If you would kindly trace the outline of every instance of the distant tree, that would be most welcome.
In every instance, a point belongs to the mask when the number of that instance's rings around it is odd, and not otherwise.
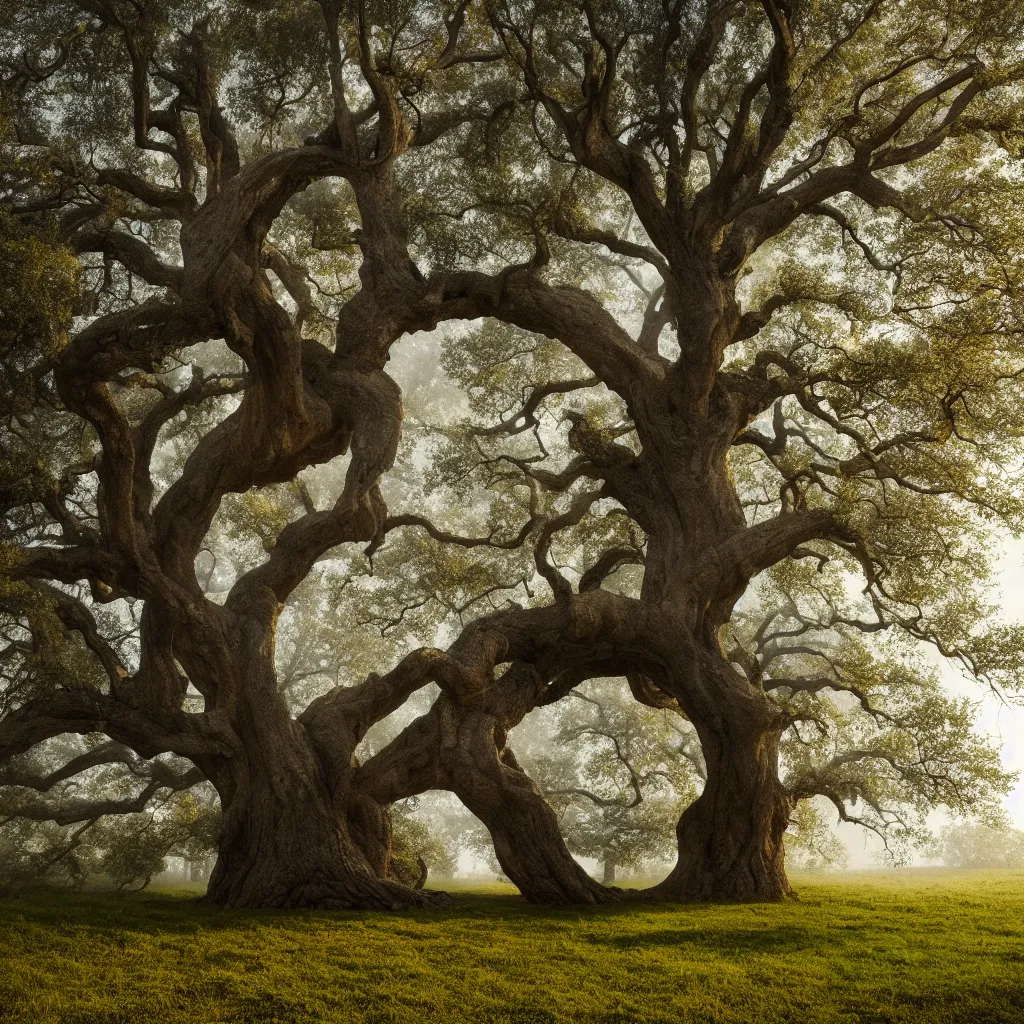
[[[929,609],[910,607],[909,614],[890,616],[870,596],[849,594],[849,576],[838,566],[793,563],[772,568],[757,581],[758,604],[739,611],[732,621],[726,646],[731,660],[760,684],[788,722],[780,748],[783,783],[792,797],[794,810],[791,841],[803,832],[811,846],[806,850],[815,864],[827,862],[825,816],[829,804],[839,820],[865,827],[881,839],[889,859],[902,863],[931,838],[926,819],[938,807],[959,815],[994,812],[1019,775],[1003,770],[999,747],[976,729],[977,703],[949,694],[936,667],[920,640],[933,636],[953,662],[971,676],[984,673],[983,665],[994,666],[992,644],[999,642],[999,632],[951,642],[953,632],[997,613],[970,589],[987,575],[982,561],[963,566],[968,587],[949,579],[949,593]]]
[[[154,876],[164,871],[167,865],[168,842],[157,820],[150,813],[113,818],[107,818],[97,826],[95,839],[99,854],[97,868],[112,881],[117,889],[133,887],[144,889]]]
[[[602,883],[614,884],[617,870],[635,868],[647,861],[666,861],[674,849],[676,825],[683,809],[697,797],[703,766],[695,734],[677,712],[651,709],[637,702],[619,680],[598,680],[578,689],[552,709],[555,718],[551,733],[545,736],[537,754],[525,743],[522,761],[556,811],[567,846],[573,854],[597,859],[602,866]]]
[[[143,888],[167,867],[167,857],[183,858],[191,881],[216,850],[220,811],[208,797],[201,802],[192,791],[149,802],[150,806],[138,811],[122,810],[102,815],[98,801],[92,816],[75,822],[70,803],[64,805],[66,816],[51,814],[52,821],[17,813],[0,823],[0,885],[11,885],[40,880],[79,887],[87,884],[110,885],[120,888]],[[79,804],[88,803],[88,797],[78,797]]]
[[[173,798],[162,829],[167,844],[166,855],[180,858],[186,866],[186,876],[189,881],[205,881],[209,875],[216,855],[221,824],[220,808],[215,794],[207,784],[191,790]]]
[[[233,906],[404,907],[435,899],[397,879],[389,806],[433,789],[453,791],[486,826],[502,869],[532,901],[565,903],[619,899],[576,864],[541,789],[521,767],[507,737],[526,715],[595,678],[623,677],[640,704],[686,716],[699,740],[707,780],[677,822],[677,865],[645,899],[782,898],[788,891],[782,840],[798,802],[818,794],[881,831],[914,834],[923,807],[1006,789],[988,749],[968,738],[972,718],[919,673],[872,649],[814,681],[810,662],[853,646],[842,628],[775,659],[741,618],[761,579],[816,564],[832,575],[820,598],[806,579],[781,611],[758,610],[780,641],[830,609],[909,644],[930,644],[991,686],[1021,684],[1022,634],[986,622],[982,526],[1024,528],[1018,481],[1022,427],[1020,119],[1024,12],[1018,0],[763,0],[749,4],[456,0],[195,2],[188,0],[13,0],[0,4],[3,116],[4,283],[0,748],[14,816],[87,823],[189,790],[196,775],[215,787],[223,811],[209,899]],[[402,390],[385,368],[410,335],[444,334],[444,365],[459,408],[403,424]],[[64,786],[83,765],[113,773],[107,790],[80,802]],[[347,650],[325,658],[314,638]],[[391,645],[365,638],[375,624]]]
[[[960,822],[944,826],[931,850],[931,855],[948,867],[961,868],[1024,869],[1024,831],[1013,828],[1008,819],[991,822]]]
[[[414,817],[416,799],[392,806],[392,856],[395,874],[405,882],[421,889],[431,875],[442,878],[450,878],[456,871],[458,859],[458,849],[452,849],[442,830],[437,829],[433,822]]]

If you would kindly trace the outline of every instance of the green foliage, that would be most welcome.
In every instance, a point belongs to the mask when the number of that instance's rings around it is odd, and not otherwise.
[[[817,871],[846,867],[849,857],[846,847],[831,828],[827,804],[819,798],[802,800],[791,816],[790,826],[784,837],[787,864],[799,870]]]
[[[15,411],[23,416],[31,410],[35,396],[35,380],[49,369],[66,344],[76,297],[79,268],[75,254],[58,242],[55,231],[34,230],[0,206],[0,351],[5,376],[3,394],[15,398]]]
[[[216,850],[221,812],[208,791],[185,791],[164,802],[160,807],[139,813],[99,816],[69,825],[12,816],[0,824],[0,887],[20,887],[38,881],[80,888],[87,885],[123,889],[144,889],[154,877],[166,869],[168,857],[181,857],[187,862],[206,862]],[[105,777],[94,777],[85,783],[97,791],[116,792],[126,784],[109,769]]]
[[[425,863],[432,878],[450,878],[457,869],[458,850],[452,848],[435,822],[412,816],[418,802],[416,798],[393,805],[391,809],[392,825],[392,857],[401,863],[401,871],[415,880],[419,873],[418,861]]]
[[[948,867],[979,869],[1024,869],[1024,832],[1013,828],[1006,819],[992,823],[983,821],[962,821],[945,826],[929,850],[930,855]]]
[[[824,798],[841,818],[867,827],[881,838],[889,857],[907,861],[916,847],[931,841],[926,819],[933,808],[946,807],[956,814],[995,813],[1018,776],[1003,769],[998,743],[977,731],[978,702],[954,695],[938,668],[941,663],[923,640],[930,637],[965,676],[1018,686],[1011,669],[1017,655],[1008,649],[1016,630],[984,620],[988,613],[968,572],[947,576],[945,589],[931,589],[913,616],[891,622],[874,596],[853,592],[847,568],[833,560],[816,564],[811,558],[780,564],[761,576],[730,627],[733,660],[740,664],[756,654],[763,673],[763,685],[789,721],[780,749],[784,783],[801,799]],[[824,803],[818,799],[811,810],[805,802],[797,808],[794,836],[800,836],[800,819],[809,814],[810,836],[821,835]],[[1003,674],[990,675],[994,648],[1004,655]]]
[[[100,852],[98,867],[119,890],[134,885],[144,888],[155,874],[162,872],[166,868],[167,839],[151,814],[144,813],[105,820],[97,826],[94,840]]]
[[[750,524],[781,512],[827,508],[859,538],[838,546],[815,540],[762,576],[738,610],[726,638],[739,667],[754,662],[788,723],[781,754],[787,782],[805,802],[824,795],[839,814],[878,831],[900,856],[925,838],[929,810],[993,808],[1010,784],[991,741],[975,734],[976,706],[947,693],[924,644],[992,687],[1018,690],[1024,680],[1023,627],[995,621],[989,593],[1000,531],[1024,530],[1020,490],[1022,233],[1020,0],[798,2],[785,6],[798,44],[787,77],[786,140],[764,169],[769,189],[811,152],[810,171],[834,169],[949,65],[971,54],[994,87],[938,145],[902,169],[875,168],[886,202],[842,192],[763,246],[738,269],[741,311],[776,308],[757,335],[726,346],[726,373],[781,395],[732,449],[732,475]],[[173,267],[181,260],[176,221],[96,177],[113,166],[171,188],[187,173],[153,143],[136,147],[130,61],[119,28],[146,42],[151,111],[183,103],[177,83],[200,68],[235,130],[243,164],[298,145],[333,121],[328,37],[319,5],[279,0],[239,3],[8,0],[0,5],[0,50],[17,57],[2,131],[4,195],[33,197],[22,216],[0,207],[0,398],[11,425],[0,441],[6,541],[99,543],[97,433],[63,410],[50,373],[74,318],[128,309],[159,293],[114,260],[65,248],[52,207],[128,233]],[[632,207],[621,184],[579,166],[548,105],[522,92],[536,87],[574,111],[602,58],[597,34],[622,41],[601,122],[650,170],[653,195],[693,204],[717,172],[725,125],[775,38],[760,6],[743,6],[713,47],[698,36],[707,5],[687,5],[673,30],[661,5],[609,0],[583,6],[530,0],[468,5],[461,45],[486,52],[497,43],[487,17],[502,21],[511,44],[504,58],[429,72],[454,5],[401,0],[362,5],[338,3],[347,100],[372,120],[371,91],[357,73],[357,13],[412,127],[451,109],[473,108],[465,123],[400,159],[396,169],[414,262],[421,278],[444,267],[491,271],[531,262],[544,282],[585,287],[635,337],[658,284],[650,265],[572,239],[587,230],[614,232],[634,247],[650,245],[652,218]],[[424,346],[395,373],[406,395],[405,439],[382,489],[392,515],[414,512],[470,542],[440,545],[412,526],[375,541],[372,559],[355,548],[329,552],[281,611],[276,644],[280,689],[294,712],[334,685],[355,683],[418,644],[446,644],[469,620],[510,603],[547,603],[551,596],[531,553],[539,523],[602,482],[595,455],[642,451],[630,410],[560,341],[488,319],[395,346]],[[573,697],[558,707],[553,750],[526,757],[556,803],[573,850],[625,865],[666,853],[675,817],[700,784],[670,720],[625,700],[604,707],[602,724]],[[313,305],[299,332],[331,346],[340,307],[360,286],[362,224],[349,183],[332,178],[297,191],[276,218],[267,239],[302,269]],[[301,477],[226,495],[196,563],[211,600],[265,558],[289,523],[338,499],[345,473],[342,457]],[[109,686],[81,639],[62,626],[50,596],[0,575],[1,714],[56,686]],[[144,881],[174,843],[198,853],[212,842],[213,815],[180,802],[167,815],[97,825],[54,863],[77,879],[101,869],[126,886]],[[610,549],[633,555],[604,581],[609,590],[639,595],[646,536],[617,503],[604,497],[551,544],[550,559],[574,584]],[[210,373],[241,382],[241,361],[219,340],[187,348],[107,385],[129,425],[136,429],[161,398]],[[231,385],[164,424],[153,463],[157,498],[240,401]],[[7,823],[8,864],[38,865],[69,841],[66,828]],[[101,609],[83,587],[74,589],[132,670],[138,665],[137,603]],[[817,804],[801,804],[788,843],[815,863],[834,857]],[[444,865],[447,856],[420,821],[397,812],[397,855]],[[365,738],[360,757],[378,749],[436,693],[427,689]],[[694,47],[710,64],[687,125],[678,107],[688,90]],[[946,116],[949,98],[923,104],[903,124],[909,137]],[[685,310],[653,348],[674,358],[688,337]],[[691,160],[680,182],[663,170],[685,127]],[[198,168],[206,154],[189,102],[184,147]],[[537,33],[529,84],[521,76],[523,29]],[[748,97],[758,118],[777,101],[760,91]],[[763,627],[781,631],[769,653],[756,648]],[[294,302],[275,273],[268,284],[289,311]],[[599,723],[624,744],[619,754],[593,731]],[[91,784],[124,791],[126,779],[107,775]],[[556,386],[520,416],[536,387]],[[13,568],[14,549],[2,548],[0,570]],[[633,808],[631,771],[644,797]],[[59,60],[52,76],[32,71]]]

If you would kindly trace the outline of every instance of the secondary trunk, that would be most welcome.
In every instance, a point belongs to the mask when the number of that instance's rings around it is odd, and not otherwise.
[[[785,871],[782,836],[789,822],[790,800],[777,775],[782,716],[755,680],[747,678],[725,658],[718,637],[748,583],[742,565],[716,578],[711,574],[721,566],[721,548],[747,528],[726,458],[743,420],[731,398],[719,388],[710,394],[707,419],[682,422],[671,438],[652,431],[651,476],[665,487],[662,503],[649,511],[649,545],[641,599],[664,610],[666,643],[663,660],[668,669],[663,688],[675,697],[698,733],[708,776],[701,796],[684,812],[677,826],[678,863],[665,881],[647,892],[649,897],[681,901],[716,900],[779,900],[791,892]]]
[[[647,892],[648,897],[684,902],[697,901],[779,901],[792,893],[785,871],[783,836],[789,821],[791,802],[778,777],[780,715],[765,697],[753,693],[743,702],[724,700],[721,706],[695,721],[707,768],[707,780],[702,794],[684,812],[677,826],[678,862],[668,878]]]
[[[617,896],[593,880],[569,853],[560,834],[556,814],[524,773],[521,780],[507,781],[503,797],[492,801],[462,797],[468,808],[483,821],[490,833],[497,859],[504,873],[518,888],[528,902],[542,904],[590,904],[608,902]]]
[[[543,904],[595,904],[619,899],[620,893],[605,888],[589,876],[570,854],[559,831],[557,817],[532,779],[520,768],[511,750],[504,746],[504,734],[485,716],[471,714],[460,724],[458,745],[445,749],[444,755],[453,790],[471,812],[479,818],[489,830],[497,859],[504,873],[518,888],[528,902]]]

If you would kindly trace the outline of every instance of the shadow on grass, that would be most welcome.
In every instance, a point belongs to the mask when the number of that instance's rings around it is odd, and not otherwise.
[[[518,894],[452,892],[449,903],[435,908],[397,911],[237,910],[203,904],[197,890],[146,890],[141,892],[89,891],[84,892],[36,886],[0,896],[0,929],[30,925],[47,928],[70,929],[82,928],[95,933],[128,931],[152,934],[194,934],[198,931],[232,930],[247,926],[288,928],[305,926],[312,922],[340,924],[391,918],[411,922],[484,922],[500,918],[503,926],[529,926],[536,924],[577,926],[582,921],[598,922],[602,920],[643,916],[648,923],[670,914],[678,926],[680,911],[693,917],[693,930],[648,931],[638,936],[622,935],[607,942],[621,946],[707,942],[720,928],[706,929],[701,927],[709,912],[726,905],[653,903],[632,900],[596,906],[551,907],[527,904]],[[800,929],[781,929],[780,938],[758,945],[758,937],[771,933],[750,928],[748,937],[726,942],[730,949],[780,948],[778,942],[809,944],[810,940]]]
[[[693,929],[664,929],[660,931],[590,937],[592,943],[623,949],[631,949],[662,946],[677,948],[688,945],[697,945],[718,955],[744,957],[758,953],[785,953],[798,952],[814,947],[819,939],[806,929],[787,926],[767,927],[760,928]]]

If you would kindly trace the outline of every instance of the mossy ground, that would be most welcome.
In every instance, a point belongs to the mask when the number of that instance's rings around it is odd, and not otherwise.
[[[800,901],[777,905],[673,906],[553,910],[525,905],[507,886],[463,891],[447,909],[403,914],[223,911],[197,904],[190,891],[151,891],[125,896],[37,891],[0,899],[0,1021],[87,1024],[254,1022],[476,1022],[493,1024],[737,1022],[821,1022],[983,1024],[1024,1021],[1024,872],[955,873],[921,871],[796,878]]]

